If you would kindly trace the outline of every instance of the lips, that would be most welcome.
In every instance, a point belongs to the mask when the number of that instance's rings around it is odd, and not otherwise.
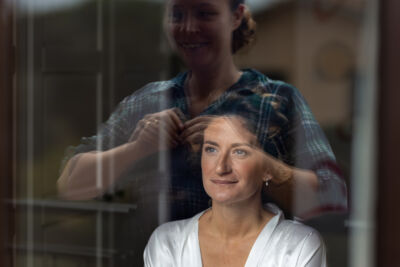
[[[178,44],[180,45],[179,46],[185,49],[195,49],[204,47],[208,44],[203,42],[201,43],[192,43],[182,42]]]
[[[211,179],[210,181],[215,184],[224,185],[229,185],[238,183],[238,181],[237,180],[233,180],[217,179]]]

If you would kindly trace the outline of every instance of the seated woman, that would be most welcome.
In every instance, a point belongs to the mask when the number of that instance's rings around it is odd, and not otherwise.
[[[211,207],[189,219],[170,222],[160,226],[153,232],[144,252],[145,267],[156,266],[189,266],[193,267],[198,266],[241,266],[250,267],[257,266],[288,267],[301,266],[316,267],[326,266],[325,248],[322,239],[317,231],[309,227],[294,221],[284,219],[282,211],[274,204],[263,204],[262,195],[268,193],[268,183],[271,178],[269,166],[270,158],[264,151],[258,137],[257,127],[257,121],[248,116],[234,114],[217,116],[211,119],[205,131],[201,151],[201,162],[203,185],[212,202]]]

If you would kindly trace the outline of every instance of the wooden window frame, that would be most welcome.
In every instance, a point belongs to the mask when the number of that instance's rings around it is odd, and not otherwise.
[[[399,121],[400,109],[400,91],[398,78],[400,67],[400,55],[399,51],[400,43],[400,2],[397,0],[379,0],[380,24],[380,34],[378,90],[378,154],[377,158],[378,162],[377,179],[378,190],[377,205],[377,228],[376,235],[377,249],[376,266],[400,266],[400,247],[399,243],[400,237],[400,213],[398,213],[400,201],[400,164],[398,163],[400,147],[400,125]]]
[[[11,245],[15,232],[14,225],[14,211],[8,200],[12,199],[13,155],[13,140],[14,136],[12,122],[13,116],[12,109],[13,76],[15,63],[13,43],[13,18],[12,5],[15,1],[0,0],[0,91],[0,219],[0,266],[13,266],[12,257],[12,250]]]

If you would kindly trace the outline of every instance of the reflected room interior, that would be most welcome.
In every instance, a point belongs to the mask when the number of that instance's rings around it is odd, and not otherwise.
[[[12,249],[14,266],[141,266],[144,248],[148,237],[147,233],[157,226],[162,209],[156,181],[148,180],[146,175],[117,184],[103,196],[90,201],[67,201],[58,197],[57,182],[63,160],[70,146],[79,144],[82,137],[94,135],[122,99],[150,82],[169,79],[186,68],[169,47],[163,29],[164,1],[137,0],[133,1],[115,0],[34,1],[18,0],[12,5],[16,66],[13,99],[15,139],[12,196],[8,203],[15,210],[14,223],[15,235],[8,246]],[[283,80],[297,87],[304,96],[329,140],[348,188],[349,200],[352,195],[355,102],[358,87],[362,82],[360,61],[363,33],[368,17],[368,0],[338,1],[253,0],[248,2],[257,23],[257,37],[254,44],[234,56],[239,68],[255,68],[272,79]],[[351,266],[350,242],[351,234],[350,212],[327,214],[302,222],[318,230],[325,241],[329,266]]]

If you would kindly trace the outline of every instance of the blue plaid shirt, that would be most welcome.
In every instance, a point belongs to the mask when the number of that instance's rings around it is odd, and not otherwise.
[[[325,136],[304,98],[296,88],[284,82],[272,80],[257,71],[250,69],[246,69],[238,82],[225,91],[217,100],[209,105],[200,115],[220,114],[222,109],[226,108],[226,103],[232,95],[239,95],[257,103],[258,123],[258,129],[267,129],[272,126],[276,114],[281,114],[285,117],[284,124],[280,125],[281,131],[273,136],[268,136],[268,131],[260,131],[258,137],[260,142],[268,153],[290,165],[298,168],[312,170],[316,173],[319,180],[319,211],[330,210],[345,210],[347,206],[347,190],[344,182],[337,167],[335,157]],[[187,119],[191,119],[184,90],[184,81],[189,73],[185,72],[170,80],[150,83],[123,100],[105,123],[101,127],[97,135],[87,138],[83,138],[80,145],[70,149],[66,161],[75,154],[95,150],[107,150],[126,143],[134,130],[138,121],[148,114],[175,107],[179,108]],[[200,165],[190,161],[190,152],[182,145],[170,152],[170,164],[168,168],[169,184],[167,185],[171,203],[171,219],[179,219],[189,217],[208,207],[208,197],[205,193],[202,185]],[[141,161],[134,164],[129,176],[136,179],[140,172],[147,163]],[[158,168],[154,165],[151,169]]]

